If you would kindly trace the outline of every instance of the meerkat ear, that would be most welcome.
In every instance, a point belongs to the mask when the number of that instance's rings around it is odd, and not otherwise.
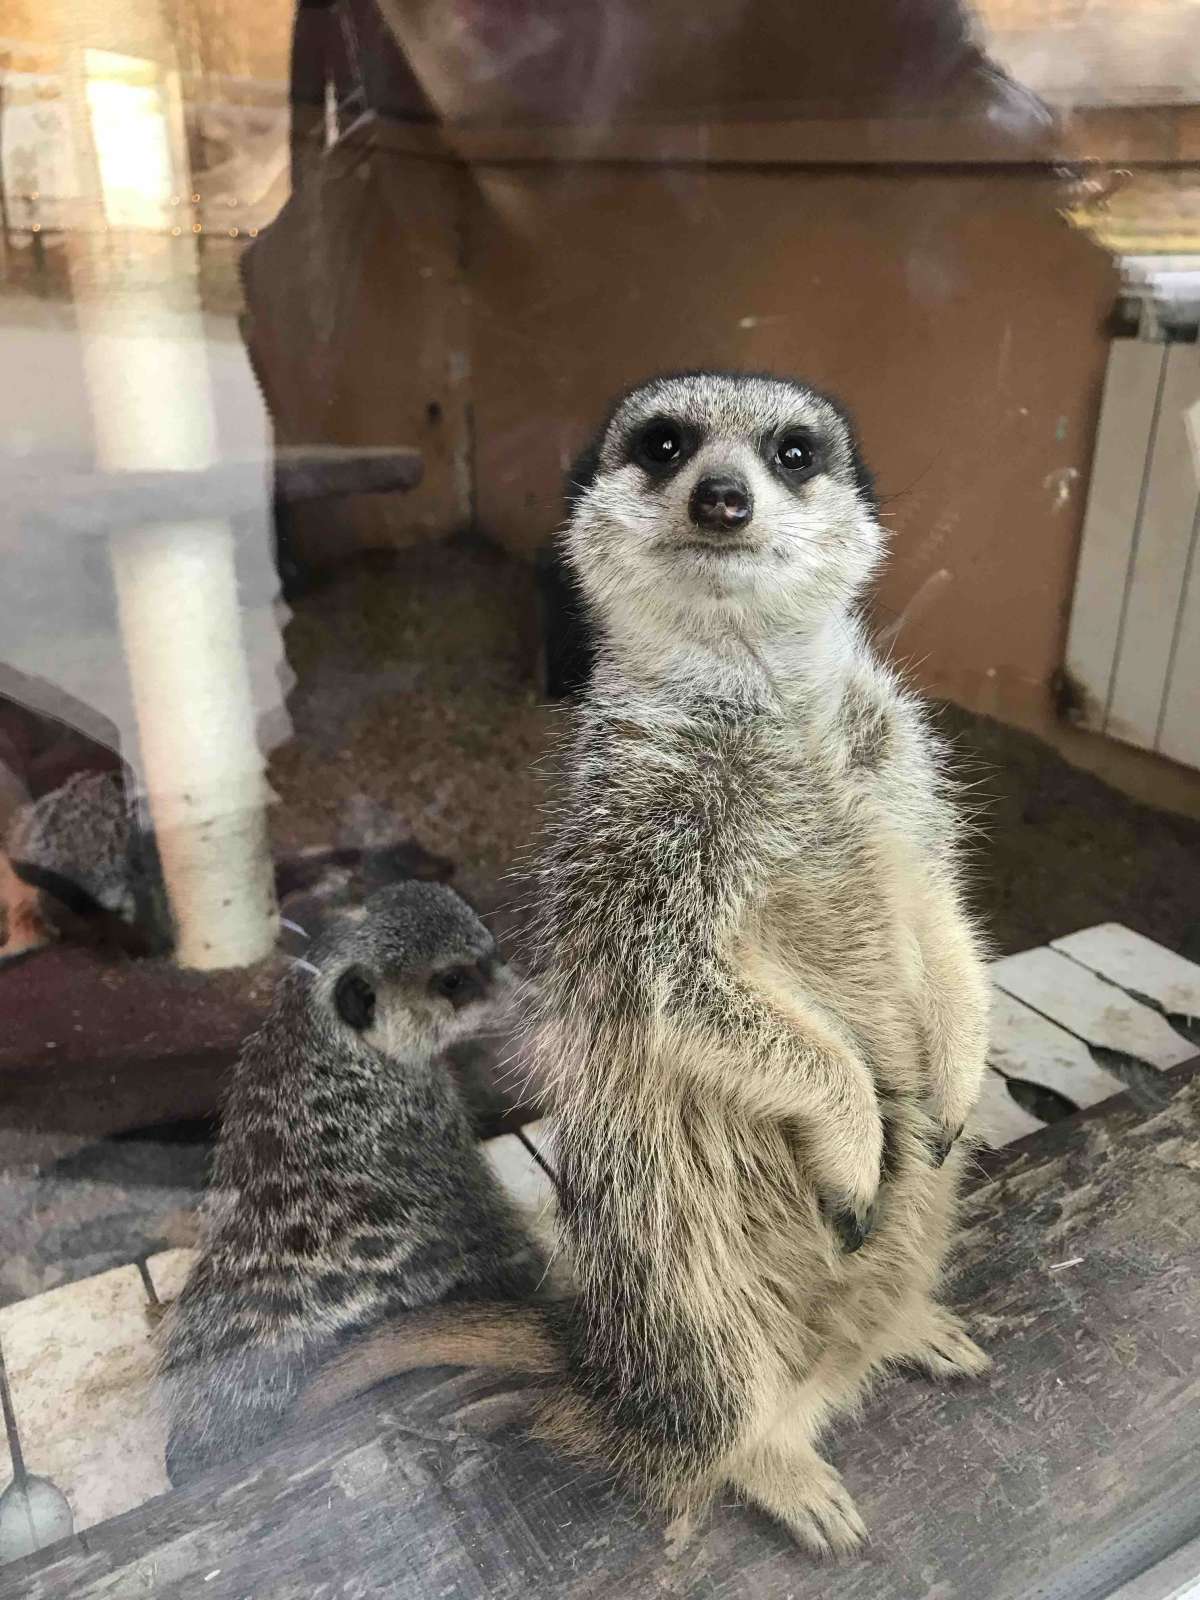
[[[363,1031],[372,1025],[375,1017],[376,997],[374,987],[365,973],[360,968],[351,968],[341,975],[336,985],[334,997],[336,1009],[342,1020],[357,1031]]]
[[[602,429],[576,457],[567,476],[564,488],[564,496],[568,516],[572,515],[579,501],[596,479],[606,429]]]

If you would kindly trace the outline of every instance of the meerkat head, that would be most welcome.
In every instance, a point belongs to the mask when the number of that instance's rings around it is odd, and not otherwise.
[[[499,955],[493,936],[466,903],[451,889],[436,883],[410,881],[378,891],[338,924],[305,962],[317,975],[310,988],[311,1001],[328,1014],[329,1021],[352,1041],[399,1060],[426,1060],[462,1037],[479,1032],[499,1020],[507,1008],[515,981]]]
[[[836,403],[799,383],[767,376],[698,373],[654,378],[626,394],[577,468],[570,489],[572,511],[565,537],[568,558],[602,625],[705,634],[726,629],[759,636],[795,627],[846,607],[867,581],[883,549],[870,478],[860,458],[850,421]]]

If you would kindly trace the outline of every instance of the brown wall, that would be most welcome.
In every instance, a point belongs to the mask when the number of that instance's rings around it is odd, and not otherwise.
[[[302,556],[318,564],[355,547],[396,547],[448,536],[470,522],[469,357],[461,247],[465,174],[455,163],[408,155],[351,136],[337,146],[243,259],[248,341],[283,445],[407,446],[420,450],[425,465],[421,484],[406,494],[365,496],[301,507],[294,513],[291,530]]]
[[[455,161],[438,134],[383,129],[362,156],[339,146],[303,225],[273,228],[263,241],[277,255],[268,279],[288,288],[275,325],[284,438],[415,444],[426,454],[426,482],[413,494],[313,510],[302,520],[303,553],[318,559],[357,544],[408,544],[467,526],[527,556],[559,525],[564,474],[617,391],[656,370],[711,365],[795,373],[839,394],[856,413],[894,544],[875,602],[879,627],[904,618],[895,648],[927,689],[1045,736],[1070,758],[1145,798],[1200,815],[1200,775],[1070,727],[1056,716],[1052,686],[1062,655],[1117,275],[1107,255],[1059,218],[1063,194],[1047,168],[787,165]]]
[[[470,195],[468,230],[477,515],[482,530],[515,550],[530,551],[557,525],[563,471],[617,390],[657,370],[712,365],[795,373],[842,396],[856,414],[894,538],[893,556],[879,591],[879,620],[885,622],[921,595],[899,637],[899,653],[916,659],[925,686],[1010,721],[1043,729],[1050,723],[1050,683],[1062,653],[1106,343],[1103,326],[1118,288],[1109,260],[1057,216],[1058,189],[1051,177],[992,173],[596,167],[478,168]]]

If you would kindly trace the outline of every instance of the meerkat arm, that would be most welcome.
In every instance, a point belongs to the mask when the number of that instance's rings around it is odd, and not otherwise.
[[[750,1117],[794,1123],[801,1136],[805,1157],[822,1201],[843,1241],[854,1248],[865,1239],[880,1178],[884,1129],[875,1083],[868,1067],[814,1012],[790,995],[774,992],[765,973],[755,972],[755,982],[731,973],[710,975],[700,987],[708,1005],[715,996],[722,1026],[701,1044],[679,1053],[706,1086],[740,1105]]]
[[[906,696],[892,700],[895,764],[886,768],[880,777],[891,813],[909,819],[908,834],[921,843],[908,901],[921,969],[917,990],[927,1076],[924,1107],[936,1125],[934,1159],[940,1165],[960,1132],[979,1095],[986,1062],[989,992],[980,939],[964,908],[956,863],[959,828],[945,750],[929,729],[923,711]]]
[[[539,1047],[549,1079],[567,1063],[583,1081],[606,1071],[604,1060],[640,1055],[645,1069],[669,1080],[688,1076],[750,1117],[795,1123],[822,1202],[842,1239],[855,1247],[866,1237],[880,1174],[884,1127],[872,1077],[864,1061],[796,996],[793,976],[775,969],[762,951],[743,948],[746,909],[755,896],[756,865],[748,841],[752,822],[743,823],[722,785],[698,782],[696,757],[674,761],[661,756],[653,766],[643,757],[636,770],[641,806],[638,818],[605,793],[581,793],[579,806],[592,825],[565,837],[551,878],[557,885],[545,938],[557,964],[542,1002],[547,1023]],[[600,1034],[606,1044],[597,1049],[589,1009],[579,1010],[580,972],[606,976]],[[622,770],[613,753],[607,768]],[[577,1021],[587,1028],[573,1038]]]
[[[922,1009],[929,1077],[927,1108],[942,1130],[939,1152],[943,1157],[961,1130],[978,1097],[985,1068],[988,1030],[989,988],[977,940],[962,909],[953,883],[931,873],[923,890],[918,936],[923,968]]]

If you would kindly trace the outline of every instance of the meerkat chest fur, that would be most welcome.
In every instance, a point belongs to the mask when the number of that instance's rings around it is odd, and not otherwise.
[[[911,707],[885,676],[854,660],[847,646],[837,678],[768,695],[752,670],[740,696],[690,695],[678,684],[668,698],[641,693],[614,673],[594,687],[576,733],[571,787],[546,876],[543,934],[552,959],[556,1014],[622,1032],[642,1014],[661,1023],[671,1015],[672,995],[711,964],[743,978],[785,1012],[800,1006],[869,1057],[879,1085],[887,1091],[915,1089],[921,956],[911,915],[913,880],[923,869],[923,835],[936,829],[937,794],[907,794]]]

